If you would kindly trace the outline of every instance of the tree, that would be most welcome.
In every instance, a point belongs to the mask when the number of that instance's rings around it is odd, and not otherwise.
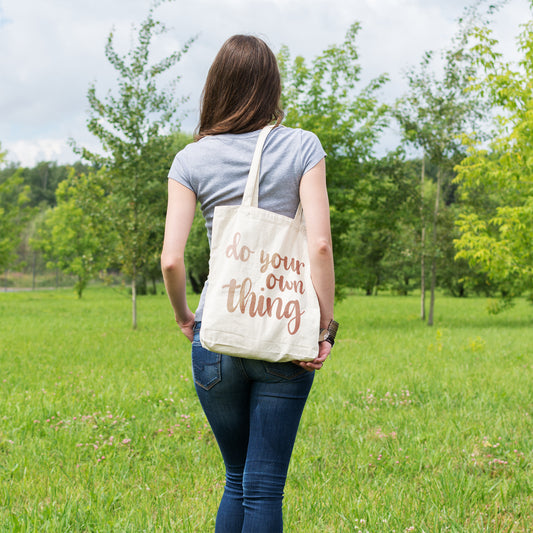
[[[22,233],[26,224],[30,218],[33,212],[30,205],[30,191],[29,186],[24,185],[20,172],[16,172],[8,178],[0,183],[0,269],[8,269],[16,257],[15,251],[20,242]],[[2,152],[0,147],[0,164],[4,160],[6,152]]]
[[[85,165],[80,162],[76,162],[71,165],[60,165],[53,161],[42,161],[37,163],[34,167],[22,167],[18,164],[14,163],[10,163],[6,168],[0,170],[0,182],[3,182],[14,174],[18,172],[22,179],[24,184],[29,186],[30,194],[30,206],[37,207],[43,208],[47,206],[54,206],[56,201],[55,192],[59,183],[68,177],[71,167],[75,169],[76,174],[87,173],[92,167]]]
[[[108,179],[107,172],[103,169],[93,174],[76,175],[73,168],[68,178],[60,183],[56,192],[57,206],[46,211],[37,233],[37,238],[32,240],[32,246],[41,251],[51,267],[57,267],[65,273],[75,275],[77,279],[75,289],[80,299],[89,280],[95,277],[99,271],[107,266],[111,248],[116,245],[116,232],[111,222],[109,198],[105,190]]]
[[[496,52],[498,43],[487,28],[481,28],[477,34],[479,42],[476,46],[485,75],[479,82],[478,92],[489,97],[492,104],[500,111],[495,116],[494,134],[487,148],[472,135],[467,141],[468,156],[458,167],[457,180],[465,207],[459,219],[458,224],[461,235],[456,241],[457,257],[465,259],[477,270],[487,274],[492,283],[500,289],[502,300],[492,310],[497,311],[507,306],[514,297],[526,291],[533,291],[533,87],[531,83],[533,76],[533,19],[524,25],[518,40],[519,49],[523,55],[516,68],[502,60],[500,54]]]
[[[55,192],[59,184],[68,177],[72,166],[59,165],[55,162],[47,161],[38,162],[33,168],[23,168],[21,172],[25,183],[30,186],[31,202],[33,206],[55,206],[56,198]],[[83,166],[78,163],[75,166],[78,174],[83,171]]]
[[[388,206],[395,220],[394,232],[381,264],[387,284],[396,294],[407,295],[419,285],[420,273],[417,265],[420,245],[418,235],[421,214],[419,209],[421,192],[418,186],[418,179],[421,161],[402,158],[397,164],[396,174],[400,174],[397,179],[398,187],[394,196],[397,202]]]
[[[110,200],[113,206],[113,216],[119,236],[120,247],[118,256],[124,272],[132,277],[132,319],[133,329],[137,327],[136,294],[136,283],[139,276],[145,275],[152,265],[149,260],[154,257],[154,250],[160,248],[163,234],[166,192],[166,177],[170,162],[169,153],[173,141],[169,133],[178,129],[179,123],[177,114],[183,99],[179,99],[173,91],[174,85],[167,89],[160,88],[158,82],[163,74],[176,65],[189,48],[192,40],[187,41],[181,49],[154,63],[150,64],[150,47],[154,37],[167,31],[163,23],[154,19],[154,10],[163,0],[153,2],[146,18],[138,27],[136,44],[124,55],[120,55],[114,48],[114,32],[110,31],[105,48],[105,56],[117,73],[118,83],[118,95],[109,91],[103,99],[98,98],[94,84],[88,89],[90,112],[87,129],[101,141],[105,155],[101,156],[85,148],[74,147],[86,159],[98,165],[105,165],[109,172],[110,182]]]
[[[389,80],[385,74],[374,79],[365,87],[359,89],[361,67],[358,62],[356,39],[361,26],[355,22],[348,28],[343,44],[330,46],[308,66],[303,58],[297,57],[292,61],[288,49],[283,46],[278,57],[283,84],[283,105],[286,115],[285,124],[292,127],[301,127],[317,134],[328,156],[328,191],[330,199],[333,242],[335,252],[336,290],[357,285],[368,286],[363,276],[358,276],[360,264],[353,252],[355,238],[362,246],[364,237],[372,239],[372,213],[361,204],[371,202],[370,198],[380,187],[380,178],[374,170],[376,163],[374,149],[381,133],[387,124],[386,106],[378,104],[377,92]],[[364,216],[370,216],[365,221],[369,231],[364,236],[359,232]]]
[[[468,45],[472,29],[479,17],[479,2],[467,9],[465,17],[460,20],[460,27],[449,49],[442,53],[443,64],[442,73],[439,77],[435,74],[434,52],[426,52],[419,66],[408,71],[406,75],[410,91],[396,102],[394,114],[401,127],[405,143],[420,149],[422,153],[422,164],[420,182],[421,199],[420,207],[421,318],[425,319],[426,266],[425,261],[428,256],[430,260],[430,306],[426,324],[433,325],[434,315],[435,292],[437,280],[437,264],[443,251],[438,238],[442,210],[446,207],[443,203],[443,187],[446,183],[446,177],[453,176],[453,168],[464,156],[465,149],[461,140],[461,135],[468,131],[474,131],[477,124],[483,117],[484,110],[483,101],[476,98],[472,91],[472,81],[477,72],[476,53]],[[427,161],[436,168],[436,184],[431,221],[431,239],[429,249],[427,245],[426,234],[428,222],[424,197]]]
[[[350,270],[350,281],[353,286],[363,288],[367,295],[377,294],[378,290],[395,283],[396,273],[391,269],[393,255],[398,253],[395,259],[405,258],[413,244],[401,243],[407,246],[400,250],[401,232],[404,228],[404,222],[410,218],[411,205],[416,194],[412,173],[403,160],[403,156],[400,152],[390,154],[376,161],[369,167],[367,175],[354,186],[357,195],[352,199],[351,223],[342,236],[342,248],[344,260],[340,263]]]

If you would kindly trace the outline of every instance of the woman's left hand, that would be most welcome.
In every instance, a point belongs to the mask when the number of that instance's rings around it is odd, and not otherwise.
[[[324,341],[319,343],[319,353],[316,359],[312,361],[291,361],[295,364],[309,371],[318,370],[322,368],[323,364],[329,355],[331,351],[332,345],[328,342]]]

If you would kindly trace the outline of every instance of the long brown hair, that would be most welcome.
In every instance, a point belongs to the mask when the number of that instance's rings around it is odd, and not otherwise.
[[[280,75],[276,59],[273,53],[264,41],[254,36],[242,35],[234,35],[225,42],[216,57],[209,71],[202,95],[200,118],[196,140],[208,135],[227,133],[245,133],[260,129],[274,120],[279,124],[284,116],[280,107],[281,87]]]

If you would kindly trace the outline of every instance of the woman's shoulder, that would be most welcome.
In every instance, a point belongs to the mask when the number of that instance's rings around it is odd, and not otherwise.
[[[273,129],[272,136],[277,142],[290,143],[304,148],[308,146],[320,145],[320,141],[317,135],[310,131],[300,128],[294,128],[282,125]]]
[[[175,159],[180,160],[184,162],[189,162],[194,161],[198,158],[202,158],[208,148],[209,144],[213,142],[213,137],[204,137],[200,139],[192,141],[180,149],[175,155]]]
[[[322,150],[321,142],[315,133],[301,128],[293,128],[282,125],[273,129],[274,137],[279,143],[292,144],[300,149],[304,151],[313,150]]]
[[[206,146],[210,143],[208,136],[197,141],[192,141],[181,148],[174,156],[172,164],[169,173],[169,177],[176,179],[180,176],[185,178],[190,181],[194,173],[194,169],[201,165],[206,158]]]
[[[301,128],[297,128],[289,127],[284,125],[280,125],[272,130],[281,136],[300,138],[315,138],[317,137],[313,132]]]

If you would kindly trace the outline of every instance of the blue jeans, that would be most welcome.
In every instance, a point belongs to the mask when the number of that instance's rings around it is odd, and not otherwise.
[[[315,374],[291,363],[273,363],[228,356],[208,351],[201,346],[199,338],[200,323],[196,323],[192,348],[193,375],[197,393],[204,411],[218,443],[226,467],[226,485],[217,514],[215,533],[278,533],[283,531],[282,514],[282,499],[290,459],[299,423]]]

